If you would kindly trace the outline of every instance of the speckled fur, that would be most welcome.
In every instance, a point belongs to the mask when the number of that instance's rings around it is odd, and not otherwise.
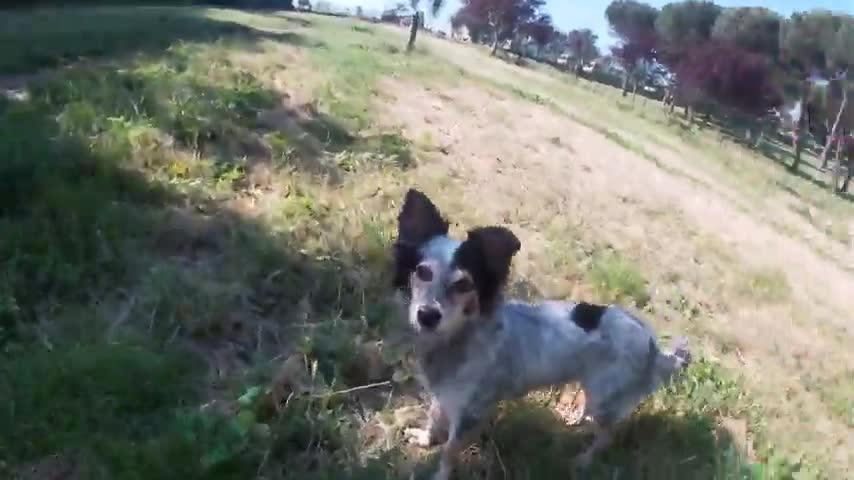
[[[430,274],[417,275],[398,265],[398,273],[408,277],[409,321],[415,331],[415,347],[422,383],[433,399],[427,429],[411,429],[408,434],[423,447],[444,443],[442,458],[436,480],[448,480],[456,456],[488,418],[494,406],[500,401],[520,397],[533,390],[578,381],[585,392],[587,414],[595,423],[599,432],[592,446],[577,458],[582,465],[588,464],[596,451],[607,446],[613,425],[628,416],[641,401],[670,379],[672,375],[690,361],[690,355],[684,345],[677,346],[672,354],[660,351],[656,334],[650,325],[616,305],[602,306],[566,301],[527,303],[502,299],[501,292],[512,257],[520,247],[515,235],[501,227],[475,228],[463,242],[447,236],[447,224],[427,197],[416,191],[409,191],[401,212],[400,243],[417,236],[421,241],[408,242],[409,248],[417,249],[418,264]],[[438,324],[425,327],[418,316],[425,308],[441,312]],[[489,283],[489,288],[456,288],[460,280]],[[406,225],[418,225],[418,235],[409,235]],[[466,259],[459,258],[464,250]]]

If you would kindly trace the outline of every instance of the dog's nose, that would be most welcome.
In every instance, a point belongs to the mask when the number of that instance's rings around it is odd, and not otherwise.
[[[417,320],[420,325],[425,328],[432,329],[437,326],[442,316],[441,312],[437,309],[432,307],[420,307],[417,312]]]

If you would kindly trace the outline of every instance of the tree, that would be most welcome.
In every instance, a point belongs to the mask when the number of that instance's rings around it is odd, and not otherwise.
[[[656,19],[655,24],[656,30],[663,40],[666,46],[676,52],[706,41],[711,37],[711,32],[723,8],[709,1],[699,0],[684,0],[686,1],[672,3],[665,5]]]
[[[816,85],[822,83],[813,80],[832,77],[833,71],[832,63],[845,57],[842,47],[836,47],[837,33],[840,29],[842,18],[826,10],[815,10],[808,12],[793,13],[789,20],[782,25],[780,36],[781,44],[781,61],[794,85],[795,95],[803,113],[795,119],[792,136],[793,140],[794,160],[791,168],[797,170],[800,162],[805,131],[809,125],[806,111],[821,111],[823,119],[809,118],[809,123],[823,122],[829,131],[827,109],[823,108],[827,97],[823,95],[815,95]],[[825,150],[823,162],[826,166],[827,153]],[[813,99],[822,99],[817,105]],[[831,133],[830,142],[835,137]],[[848,33],[842,33],[844,38]]]
[[[686,70],[679,64],[685,59],[689,57],[688,53],[709,40],[715,23],[722,10],[720,6],[704,0],[686,0],[667,4],[662,8],[655,22],[655,27],[659,40],[657,48],[658,59],[664,63],[672,71]],[[698,95],[698,90],[682,83],[681,77],[677,72],[675,84],[671,86],[672,91],[668,96],[672,106],[675,102],[675,92],[679,93],[685,103],[685,113],[690,123],[693,117],[693,107]]]
[[[634,35],[639,32],[643,33],[654,31],[656,20],[659,14],[658,10],[650,5],[632,0],[615,0],[610,3],[605,12],[605,16],[611,28],[618,38],[623,41],[627,41]]]
[[[782,95],[774,80],[773,65],[764,55],[748,51],[739,47],[732,42],[714,40],[697,45],[689,50],[680,65],[677,75],[684,84],[702,91],[705,95],[721,104],[749,115],[761,115],[769,109],[778,106],[782,101]]]
[[[780,48],[780,32],[782,20],[779,14],[769,9],[762,7],[727,8],[719,15],[714,24],[711,33],[712,38],[733,42],[741,48],[756,53],[762,54],[773,60],[778,57]]]
[[[534,42],[538,49],[538,58],[541,53],[543,48],[555,37],[556,32],[553,26],[551,16],[547,14],[541,14],[532,21],[520,27],[521,33],[529,36]]]
[[[645,65],[650,65],[655,58],[658,39],[657,35],[653,32],[649,31],[643,32],[639,31],[634,33],[632,37],[611,49],[612,54],[620,63],[624,69],[623,90],[623,95],[626,95],[629,77],[635,80],[635,89],[638,70],[643,69]]]
[[[618,59],[624,70],[623,83],[622,87],[623,95],[627,94],[628,81],[632,73],[642,60],[651,61],[655,58],[658,39],[655,29],[656,20],[659,14],[658,10],[649,5],[632,0],[614,0],[606,9],[605,15],[613,32],[619,37],[620,41],[612,50],[612,55]]]
[[[412,17],[410,27],[410,34],[406,49],[409,53],[414,50],[418,30],[423,26],[424,17],[423,13],[419,11],[420,0],[410,0],[410,4],[412,12]],[[432,14],[435,18],[444,5],[445,0],[430,0],[430,8]]]
[[[575,67],[576,71],[580,64],[593,60],[599,56],[599,51],[596,42],[598,38],[590,29],[578,29],[568,32],[566,38],[566,43],[569,51],[575,60]]]
[[[545,0],[463,0],[463,4],[457,14],[458,21],[463,22],[472,33],[477,30],[489,32],[492,54],[495,55],[500,41],[514,38],[528,26],[535,23],[544,16],[539,11],[544,6]]]

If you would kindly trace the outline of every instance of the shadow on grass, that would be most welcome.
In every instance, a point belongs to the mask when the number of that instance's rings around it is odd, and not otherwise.
[[[296,45],[314,45],[303,36],[294,32],[267,32],[234,22],[213,17],[203,8],[177,7],[131,7],[86,8],[74,7],[56,7],[28,10],[0,11],[0,74],[22,74],[73,63],[85,59],[104,59],[120,57],[127,54],[158,54],[178,42],[210,42],[226,37],[240,36],[256,40],[265,39]]]
[[[623,478],[657,480],[739,478],[750,478],[750,464],[742,458],[728,431],[719,427],[711,417],[690,414],[682,415],[638,413],[617,428],[612,446],[601,452],[587,472],[581,472],[573,466],[573,457],[588,448],[593,438],[592,430],[584,425],[568,426],[552,409],[526,402],[517,402],[505,411],[481,437],[476,446],[463,454],[457,477],[461,480],[548,479]],[[437,466],[439,456],[437,452],[426,462],[417,468],[417,480],[428,479]]]
[[[347,385],[342,371],[357,335],[379,337],[390,313],[378,300],[385,284],[381,235],[372,243],[318,245],[317,238],[337,228],[332,211],[310,193],[323,182],[314,175],[273,209],[282,227],[274,230],[263,219],[231,207],[256,164],[265,164],[275,173],[301,169],[305,153],[289,151],[300,139],[258,124],[258,114],[285,101],[249,75],[237,72],[218,85],[193,74],[193,49],[189,47],[139,65],[73,67],[31,87],[29,100],[0,100],[0,336],[0,397],[12,407],[0,410],[0,477],[8,478],[65,465],[78,478],[251,478],[263,467],[276,470],[284,459],[304,478],[329,478],[337,468],[359,472],[358,453],[348,446],[353,431],[341,415],[357,408],[348,400],[298,403],[267,422],[249,421],[233,412],[201,411],[197,405],[221,398],[230,406],[245,387],[238,374],[247,369],[270,381],[273,358],[297,344],[308,357],[330,367],[316,373],[326,385]],[[319,155],[344,144],[369,150],[376,140],[381,155],[409,152],[405,146],[348,132],[330,117],[305,118],[301,132],[321,145]],[[276,157],[267,136],[279,136],[288,155]],[[295,327],[296,323],[323,325],[336,319],[335,329]],[[337,140],[314,136],[333,131]],[[282,456],[272,460],[264,453],[273,451]],[[352,281],[355,271],[364,281]]]

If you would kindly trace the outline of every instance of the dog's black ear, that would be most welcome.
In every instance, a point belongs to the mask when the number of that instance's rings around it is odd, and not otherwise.
[[[521,244],[517,237],[507,228],[495,226],[474,229],[468,232],[468,237],[460,246],[455,253],[454,261],[457,267],[466,271],[471,275],[478,293],[481,311],[490,311],[494,306],[495,302],[509,275],[512,257],[520,250]]]
[[[406,288],[409,283],[409,277],[421,260],[419,250],[428,241],[438,236],[447,235],[449,228],[449,223],[443,218],[438,209],[424,193],[411,188],[406,195],[398,217],[398,237],[394,247],[395,269],[393,284],[395,288]]]
[[[419,247],[436,236],[447,235],[449,228],[449,223],[443,218],[438,209],[424,193],[414,189],[409,189],[406,195],[398,219],[398,242]]]

